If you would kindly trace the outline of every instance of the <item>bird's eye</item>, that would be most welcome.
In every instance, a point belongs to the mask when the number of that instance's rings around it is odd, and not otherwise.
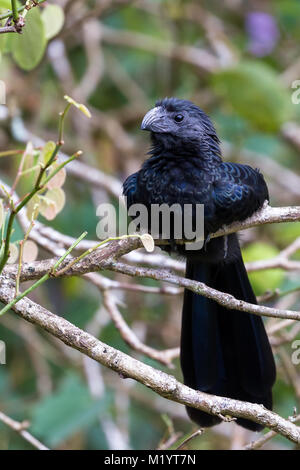
[[[177,114],[174,118],[174,120],[178,123],[183,121],[184,117],[182,114]]]

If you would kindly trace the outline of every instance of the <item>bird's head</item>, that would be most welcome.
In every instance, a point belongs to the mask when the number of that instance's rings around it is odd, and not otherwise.
[[[143,119],[141,126],[142,130],[150,131],[154,150],[154,152],[156,147],[160,150],[175,151],[181,154],[197,154],[211,151],[217,155],[220,155],[219,141],[214,127],[208,116],[197,106],[190,101],[173,98],[166,98],[157,102],[154,108],[147,112]]]

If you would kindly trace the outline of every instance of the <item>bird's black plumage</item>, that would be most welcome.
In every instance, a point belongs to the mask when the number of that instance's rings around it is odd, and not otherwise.
[[[151,204],[193,204],[204,204],[204,227],[207,244],[196,252],[187,250],[185,245],[176,244],[176,249],[187,258],[186,277],[203,282],[212,287],[251,303],[256,302],[243,262],[236,234],[209,240],[209,234],[230,223],[244,220],[258,210],[268,198],[268,191],[262,174],[249,166],[222,161],[219,141],[214,126],[206,114],[191,102],[174,98],[167,98],[160,101],[144,117],[141,128],[151,132],[152,146],[149,157],[138,172],[130,176],[124,183],[124,193],[127,197],[127,204],[141,203],[150,209]],[[275,368],[273,356],[261,318],[247,313],[226,309],[211,300],[185,289],[182,322],[181,347],[181,364],[185,383],[192,388],[219,395],[262,404],[272,409],[272,386],[275,380]],[[188,407],[189,416],[201,426],[211,426],[219,422],[220,418]],[[248,420],[238,419],[238,424],[253,430],[262,429],[259,425]]]

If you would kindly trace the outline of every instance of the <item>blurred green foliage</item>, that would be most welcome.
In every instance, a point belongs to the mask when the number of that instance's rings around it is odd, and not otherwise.
[[[249,276],[252,286],[256,295],[261,295],[269,290],[273,291],[281,286],[284,276],[284,272],[280,269],[270,269],[250,273]],[[262,242],[257,242],[251,244],[243,250],[243,257],[245,262],[252,262],[262,260],[266,260],[274,257],[278,255],[279,251],[276,247]]]
[[[221,71],[213,76],[213,82],[216,93],[220,95],[233,112],[246,119],[255,127],[262,131],[278,131],[281,125],[292,117],[293,108],[289,98],[288,91],[280,84],[277,73],[270,67],[265,64],[258,63],[253,61],[241,62],[234,67]]]

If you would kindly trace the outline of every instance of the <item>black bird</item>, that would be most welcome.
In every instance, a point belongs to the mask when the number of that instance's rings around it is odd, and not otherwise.
[[[239,299],[253,304],[257,303],[246,272],[236,234],[209,240],[209,235],[226,224],[246,219],[263,206],[264,201],[269,199],[267,186],[261,173],[247,165],[222,161],[219,138],[209,117],[193,103],[175,98],[165,98],[157,103],[144,117],[141,128],[151,132],[152,145],[149,157],[138,172],[128,177],[124,184],[124,194],[127,198],[127,204],[142,203],[148,207],[152,204],[193,204],[204,204],[204,221],[206,242],[202,249],[195,251],[188,251],[185,245],[175,244],[172,239],[170,247],[187,257],[186,277],[206,284],[220,291],[228,293]],[[221,396],[262,404],[272,410],[272,387],[275,381],[276,371],[272,352],[261,317],[239,311],[226,309],[215,302],[186,289],[184,295],[181,340],[181,365],[185,384],[194,389]],[[192,408],[187,407],[188,416],[200,426],[209,427],[221,422],[220,418]],[[239,418],[236,422],[247,429],[259,431],[262,426],[249,420]]]

